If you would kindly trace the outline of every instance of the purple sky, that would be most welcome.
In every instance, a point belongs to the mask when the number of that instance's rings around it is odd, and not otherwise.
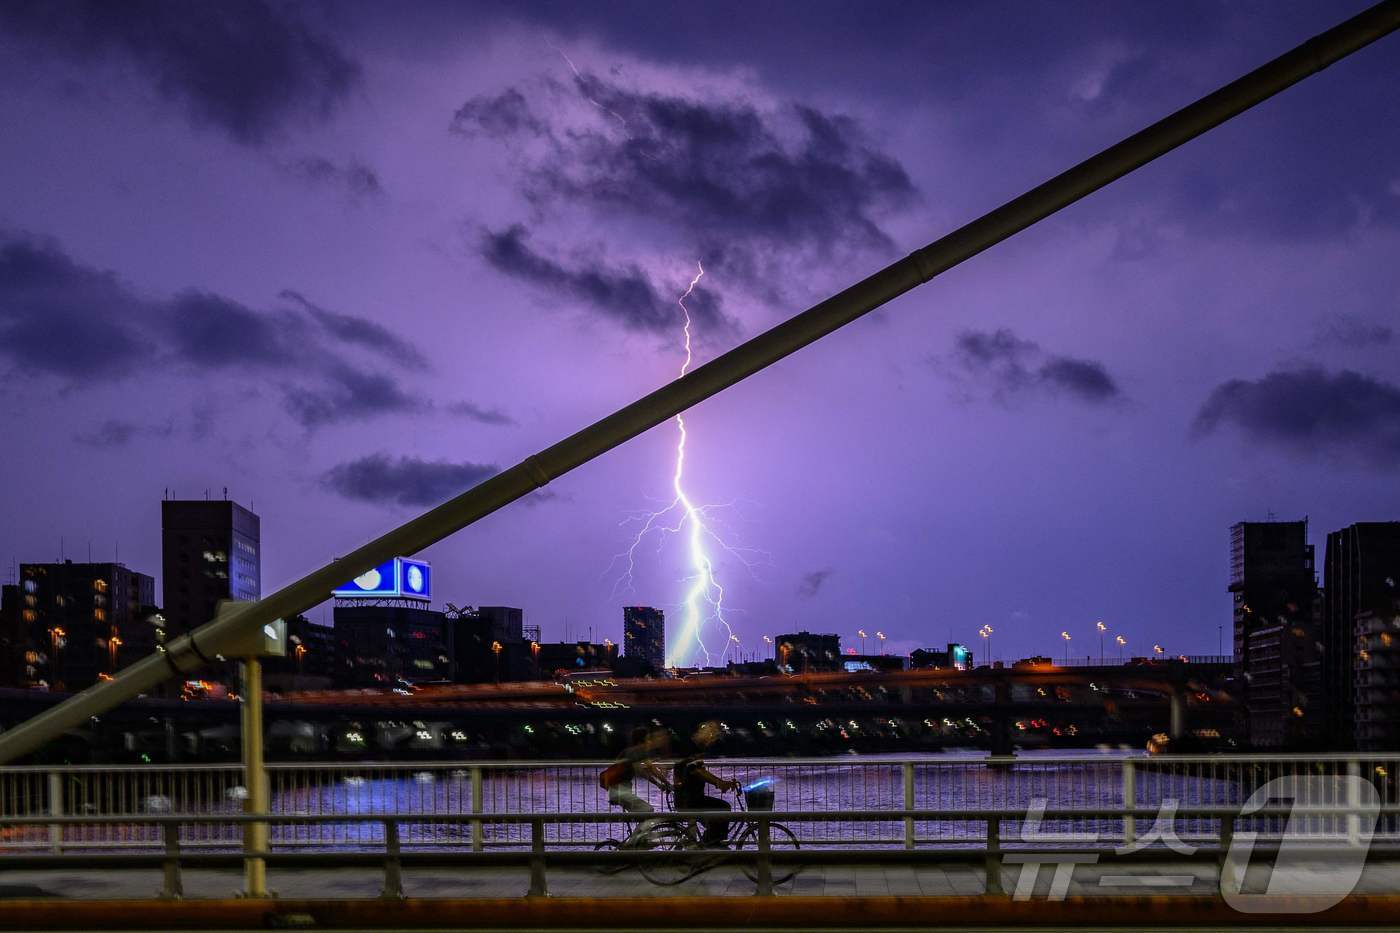
[[[1365,3],[985,4],[346,4],[3,2],[0,6],[0,398],[0,554],[7,563],[88,555],[158,573],[161,491],[192,499],[223,489],[262,515],[265,587],[276,587],[663,383],[680,367],[678,296],[702,260],[707,272],[691,305],[703,361],[1354,13]],[[753,647],[764,632],[885,630],[895,651],[994,630],[997,656],[1062,652],[1061,629],[1094,654],[1096,618],[1141,650],[1212,654],[1227,616],[1227,526],[1236,520],[1311,516],[1314,540],[1351,521],[1400,519],[1400,93],[1400,37],[1390,37],[688,414],[688,489],[697,501],[733,504],[716,513],[729,543],[754,550],[751,570],[721,551],[715,564],[737,632]],[[549,638],[619,636],[624,602],[675,608],[684,595],[685,549],[675,539],[640,551],[632,590],[614,589],[636,511],[669,499],[676,431],[666,424],[431,550],[439,597],[460,604],[518,604]]]

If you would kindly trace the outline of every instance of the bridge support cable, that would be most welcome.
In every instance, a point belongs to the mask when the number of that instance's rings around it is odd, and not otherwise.
[[[163,682],[173,666],[193,665],[202,654],[221,654],[245,632],[304,611],[328,599],[333,588],[388,559],[422,550],[823,337],[1399,28],[1400,0],[1385,0],[1082,162],[990,212],[535,455],[259,601],[235,606],[210,623],[167,644],[170,659],[154,654],[0,736],[0,764],[32,751],[64,732]],[[201,652],[196,652],[193,635],[198,634]]]

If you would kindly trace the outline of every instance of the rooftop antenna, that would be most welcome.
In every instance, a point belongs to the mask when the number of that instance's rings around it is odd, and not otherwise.
[[[60,564],[64,561],[66,556],[64,536],[60,536]]]
[[[223,490],[223,497],[224,501],[228,501],[228,487],[224,485]]]
[[[210,491],[207,487],[204,491],[204,495],[205,501],[210,501]]]

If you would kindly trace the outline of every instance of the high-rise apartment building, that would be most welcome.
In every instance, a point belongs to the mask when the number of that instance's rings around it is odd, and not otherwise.
[[[1324,611],[1322,633],[1324,652],[1324,680],[1330,701],[1329,731],[1339,741],[1354,735],[1360,740],[1358,671],[1367,670],[1366,701],[1371,710],[1368,714],[1373,721],[1376,713],[1375,703],[1387,675],[1383,659],[1389,657],[1390,643],[1382,641],[1382,635],[1400,636],[1400,632],[1387,632],[1386,627],[1393,613],[1393,602],[1400,589],[1400,522],[1370,522],[1354,524],[1327,535],[1324,570]],[[1363,665],[1357,648],[1364,640],[1374,648],[1370,662]],[[1364,626],[1357,624],[1362,615],[1368,617]]]
[[[247,509],[229,500],[164,500],[162,505],[162,564],[163,612],[172,635],[181,634],[214,619],[218,602],[225,599],[256,600],[261,596],[260,565],[261,553],[259,516]]]
[[[1233,597],[1235,669],[1244,710],[1244,729],[1249,743],[1256,748],[1296,748],[1319,744],[1326,736],[1327,706],[1323,683],[1321,649],[1321,596],[1316,583],[1313,548],[1307,541],[1307,520],[1295,522],[1240,522],[1231,527],[1230,591]]]
[[[156,642],[153,578],[116,563],[64,563],[20,564],[19,609],[25,644],[20,672],[21,685],[69,692],[81,690],[152,652]]]
[[[630,660],[638,663],[641,668],[649,668],[651,673],[659,673],[666,668],[666,648],[664,612],[656,607],[624,607],[623,642],[624,655]]]

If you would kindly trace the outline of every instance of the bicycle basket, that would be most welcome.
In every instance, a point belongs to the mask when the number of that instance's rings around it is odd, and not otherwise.
[[[749,784],[743,787],[746,808],[751,811],[772,811],[774,803],[774,783],[772,779],[764,778]]]

